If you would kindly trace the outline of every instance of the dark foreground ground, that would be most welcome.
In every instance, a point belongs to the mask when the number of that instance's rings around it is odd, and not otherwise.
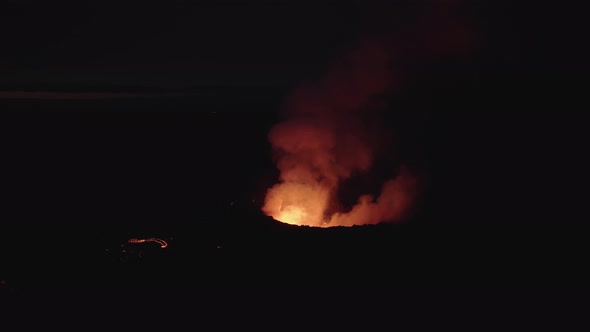
[[[257,227],[241,227],[239,221],[226,220],[217,225],[170,229],[168,234],[154,234],[169,241],[169,248],[162,249],[154,244],[129,245],[124,242],[135,233],[116,232],[103,227],[70,230],[76,237],[45,228],[47,236],[13,230],[13,242],[3,242],[3,253],[10,254],[3,264],[1,292],[4,321],[20,324],[71,323],[92,324],[190,324],[219,326],[253,324],[288,326],[412,324],[475,324],[481,326],[533,324],[574,325],[588,323],[588,274],[586,267],[588,245],[582,228],[539,227],[534,230],[514,227],[454,227],[380,226],[325,229],[296,228],[260,219]],[[246,211],[235,211],[233,217],[254,218]]]

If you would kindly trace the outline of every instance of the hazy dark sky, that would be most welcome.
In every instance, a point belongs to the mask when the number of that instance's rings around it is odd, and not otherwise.
[[[478,52],[492,62],[528,64],[556,62],[551,56],[567,59],[570,65],[583,58],[577,51],[566,57],[556,50],[581,42],[581,20],[561,16],[552,8],[538,4],[517,6],[509,2],[438,0],[410,1],[329,1],[259,0],[253,1],[227,0],[191,1],[180,0],[158,1],[45,1],[24,0],[5,2],[0,11],[0,36],[2,40],[0,88],[4,90],[23,89],[104,89],[111,90],[136,88],[169,89],[217,85],[266,85],[289,84],[319,74],[325,67],[343,54],[361,39],[398,30],[409,21],[428,27],[428,22],[417,23],[422,14],[455,7],[454,11],[467,20],[477,34]]]
[[[371,22],[379,11],[363,2],[321,2],[312,4],[295,1],[148,1],[104,1],[78,2],[58,0],[50,2],[38,1],[13,1],[3,7],[0,17],[3,44],[0,62],[5,73],[0,82],[8,88],[16,88],[20,85],[38,86],[47,88],[79,84],[116,85],[134,85],[170,88],[192,85],[265,84],[289,81],[305,73],[309,74],[345,51],[363,32],[371,28]],[[393,16],[399,18],[401,13],[390,12]],[[381,4],[380,8],[393,6]]]
[[[4,2],[0,11],[0,37],[2,41],[0,56],[0,90],[73,90],[180,89],[189,87],[231,85],[290,85],[299,80],[321,74],[322,69],[344,53],[360,39],[393,31],[429,11],[440,11],[453,6],[458,13],[469,21],[477,35],[477,53],[491,65],[534,66],[577,69],[586,58],[582,49],[584,32],[581,11],[565,6],[554,7],[533,2],[515,4],[509,1],[466,1],[444,0],[404,1],[370,1],[220,0],[198,1],[175,0],[159,1],[50,1],[21,0]]]

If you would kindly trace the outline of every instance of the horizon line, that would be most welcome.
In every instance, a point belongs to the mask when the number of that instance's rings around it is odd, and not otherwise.
[[[146,92],[98,92],[94,91],[84,92],[71,92],[49,91],[37,91],[15,90],[7,90],[1,91],[0,89],[0,99],[28,99],[51,100],[85,100],[108,99],[143,97],[179,96],[186,95],[186,93],[156,92],[152,93]]]

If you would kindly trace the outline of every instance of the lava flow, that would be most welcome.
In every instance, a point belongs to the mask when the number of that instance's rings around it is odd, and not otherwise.
[[[158,238],[147,238],[141,239],[133,238],[128,240],[128,243],[138,243],[153,242],[159,244],[161,248],[166,248],[168,245],[166,241]]]

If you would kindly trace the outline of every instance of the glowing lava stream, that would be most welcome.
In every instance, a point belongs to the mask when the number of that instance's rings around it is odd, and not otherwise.
[[[157,243],[162,247],[160,248],[165,248],[168,246],[167,242],[161,239],[157,238],[149,238],[141,239],[133,238],[128,240],[128,243],[136,243],[153,242]]]

